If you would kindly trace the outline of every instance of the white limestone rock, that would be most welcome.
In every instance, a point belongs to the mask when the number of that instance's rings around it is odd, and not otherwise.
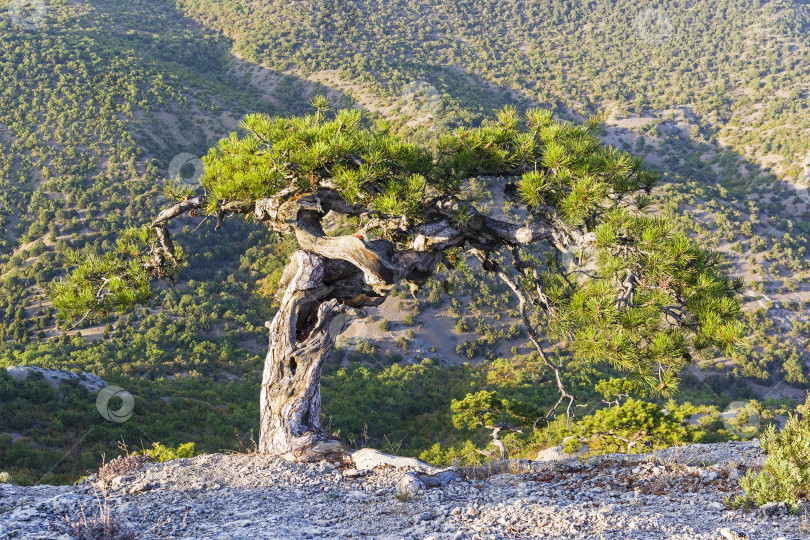
[[[414,458],[395,456],[386,454],[374,449],[369,448],[365,448],[356,451],[351,455],[356,469],[360,470],[367,469],[374,469],[380,467],[388,466],[398,469],[411,469],[429,472],[436,472],[438,469],[426,463]]]
[[[78,381],[78,384],[90,392],[96,392],[103,388],[108,386],[108,383],[92,373],[84,373],[78,374],[70,371],[62,370],[54,370],[46,369],[34,366],[9,366],[6,369],[11,378],[19,382],[25,380],[34,373],[41,373],[46,382],[56,390],[63,384],[68,381]]]

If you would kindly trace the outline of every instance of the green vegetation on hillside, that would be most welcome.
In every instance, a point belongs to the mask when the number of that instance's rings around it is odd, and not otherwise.
[[[799,511],[799,503],[807,500],[810,495],[810,397],[804,404],[799,406],[801,416],[791,415],[781,431],[770,425],[762,435],[762,447],[768,455],[766,462],[762,470],[749,472],[740,482],[746,494],[729,501],[730,506],[758,507],[766,503],[786,503],[794,513]]]
[[[187,253],[189,266],[173,288],[158,289],[146,311],[72,329],[58,323],[44,287],[62,276],[68,250],[92,246],[98,253],[110,249],[118,232],[151,219],[172,158],[183,151],[200,156],[248,113],[297,114],[310,109],[306,101],[317,87],[301,78],[326,69],[336,69],[353,90],[348,97],[387,104],[392,132],[422,130],[418,136],[434,140],[460,124],[475,125],[508,102],[522,110],[540,103],[567,118],[603,111],[621,120],[644,114],[643,125],[608,129],[601,135],[621,149],[651,158],[663,170],[664,189],[653,193],[658,208],[692,238],[725,254],[727,270],[746,280],[746,338],[731,359],[697,355],[696,364],[709,372],[704,385],[687,374],[675,400],[713,409],[707,437],[729,436],[716,414],[732,400],[783,394],[785,384],[807,388],[810,207],[792,186],[776,183],[776,175],[795,180],[806,152],[808,119],[804,81],[808,72],[807,6],[802,2],[719,0],[697,4],[627,0],[605,4],[567,1],[339,2],[181,2],[176,5],[102,0],[85,4],[50,1],[42,28],[16,27],[0,0],[0,302],[0,368],[20,364],[93,372],[136,395],[136,412],[129,424],[111,425],[95,412],[94,396],[72,388],[55,394],[42,382],[14,383],[0,372],[0,471],[9,470],[22,482],[66,482],[93,470],[116,453],[121,436],[133,448],[196,442],[198,451],[243,448],[256,421],[257,391],[267,334],[263,323],[274,315],[271,297],[294,243],[269,244],[270,233],[229,220],[217,234],[195,219],[177,231],[178,242],[196,247]],[[324,378],[324,424],[351,440],[416,456],[438,442],[437,461],[453,461],[468,444],[486,448],[489,434],[452,429],[450,402],[482,389],[544,408],[553,403],[553,381],[531,360],[501,283],[461,270],[444,274],[413,297],[403,290],[400,299],[413,325],[383,322],[401,337],[399,348],[375,339],[337,352]],[[416,353],[425,309],[445,309],[460,332],[455,354]],[[616,373],[589,371],[571,358],[567,383],[580,396],[588,414],[605,405],[593,387]],[[660,9],[673,24],[668,39],[657,45],[642,41],[632,22],[647,9]],[[536,449],[550,441],[518,441],[513,448]],[[259,80],[257,63],[267,63],[272,79]],[[786,404],[763,400],[767,410],[782,410]],[[247,61],[234,62],[231,47]],[[477,365],[442,367],[467,360]],[[487,203],[486,185],[477,189]]]
[[[298,0],[255,5],[244,2],[181,2],[179,7],[201,23],[233,37],[235,49],[244,57],[277,70],[294,69],[304,75],[326,69],[339,70],[343,79],[365,84],[384,98],[398,100],[415,79],[433,85],[442,96],[441,117],[465,123],[482,116],[479,78],[492,83],[503,94],[510,90],[530,102],[585,114],[608,109],[639,114],[690,105],[696,117],[698,132],[757,158],[773,155],[786,160],[782,170],[796,178],[801,161],[810,148],[803,134],[810,128],[810,115],[803,86],[810,67],[810,48],[806,28],[810,21],[810,6],[801,1],[717,0],[697,4],[674,0],[659,2],[624,0],[604,3],[567,0],[446,0],[427,4],[409,0],[364,0],[309,2]]]

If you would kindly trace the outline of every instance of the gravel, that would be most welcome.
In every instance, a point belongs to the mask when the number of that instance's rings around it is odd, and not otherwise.
[[[147,465],[138,472],[114,479],[105,495],[112,516],[142,538],[292,539],[297,538],[464,539],[531,538],[562,539],[708,540],[739,539],[796,540],[809,537],[803,529],[803,517],[787,514],[780,505],[752,511],[726,510],[723,500],[739,491],[738,478],[749,468],[761,465],[763,457],[757,441],[708,445],[693,445],[641,456],[609,455],[582,462],[574,460],[551,462],[513,461],[487,470],[435,471],[430,475],[404,468],[380,467],[370,470],[337,463],[294,464],[263,456],[214,454]],[[21,487],[0,483],[0,538],[68,538],[65,517],[76,522],[99,513],[98,487],[88,481],[76,486]],[[401,487],[406,476],[408,486],[423,485],[412,495]],[[510,473],[490,474],[506,468]]]

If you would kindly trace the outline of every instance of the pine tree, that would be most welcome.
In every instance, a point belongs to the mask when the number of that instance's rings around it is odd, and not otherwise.
[[[454,266],[468,253],[478,258],[484,271],[496,273],[517,298],[521,318],[535,348],[556,379],[561,397],[550,416],[564,403],[569,417],[574,399],[561,382],[562,357],[572,354],[581,360],[610,363],[627,373],[629,379],[658,393],[671,394],[691,351],[713,346],[732,348],[741,331],[737,293],[740,287],[717,270],[719,258],[675,231],[664,218],[644,213],[657,176],[645,169],[641,160],[602,144],[596,135],[599,124],[596,118],[581,126],[555,121],[547,110],[529,110],[523,119],[509,107],[498,114],[496,121],[474,129],[457,129],[429,149],[395,137],[353,109],[329,113],[327,100],[315,99],[316,114],[286,119],[249,114],[242,123],[244,133],[224,139],[205,155],[204,195],[187,190],[171,193],[177,201],[159,214],[149,227],[125,232],[112,252],[74,254],[70,277],[52,286],[51,295],[62,316],[89,320],[132,308],[149,297],[151,278],[172,279],[185,262],[182,250],[173,243],[167,224],[184,214],[213,216],[218,229],[230,216],[241,215],[282,235],[293,235],[298,243],[279,285],[280,310],[269,325],[270,341],[261,390],[260,451],[296,459],[317,459],[346,449],[320,429],[320,370],[337,337],[358,313],[357,308],[378,304],[401,282],[420,287],[441,265]],[[520,206],[521,223],[483,214],[464,189],[468,179],[480,176],[494,177],[505,198]],[[331,237],[324,232],[321,219],[330,211],[358,223],[353,234]]]

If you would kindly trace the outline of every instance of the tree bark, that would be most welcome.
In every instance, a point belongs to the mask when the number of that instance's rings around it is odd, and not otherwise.
[[[423,284],[442,261],[452,265],[445,257],[446,249],[470,247],[485,251],[530,244],[544,239],[556,245],[565,245],[573,235],[551,211],[521,226],[480,215],[472,206],[453,197],[440,195],[425,201],[421,224],[407,217],[375,216],[355,234],[329,237],[323,230],[321,221],[328,212],[359,216],[365,207],[346,203],[336,191],[325,186],[314,193],[302,195],[292,186],[269,198],[252,201],[227,201],[211,211],[218,218],[217,229],[229,214],[247,214],[281,235],[295,234],[300,249],[293,254],[279,285],[280,307],[273,320],[267,323],[270,338],[261,387],[259,452],[297,461],[317,460],[348,452],[346,445],[323,431],[320,424],[320,370],[333,348],[337,337],[355,317],[354,307],[378,305],[396,284],[404,281],[415,287]],[[202,196],[179,202],[163,211],[152,224],[156,234],[146,267],[158,277],[168,276],[168,268],[176,267],[175,249],[166,224],[178,216],[207,208],[208,203]],[[390,238],[369,239],[365,231],[375,227],[384,230]],[[469,218],[457,224],[454,215],[469,214]]]
[[[292,461],[314,461],[345,453],[349,449],[341,442],[322,430],[320,422],[321,405],[320,396],[321,369],[333,348],[337,337],[354,318],[352,310],[330,296],[334,288],[324,282],[326,260],[317,255],[300,250],[294,253],[282,279],[280,292],[282,296],[279,310],[269,325],[270,342],[265,364],[260,397],[260,426],[259,451],[264,454],[277,455]]]

